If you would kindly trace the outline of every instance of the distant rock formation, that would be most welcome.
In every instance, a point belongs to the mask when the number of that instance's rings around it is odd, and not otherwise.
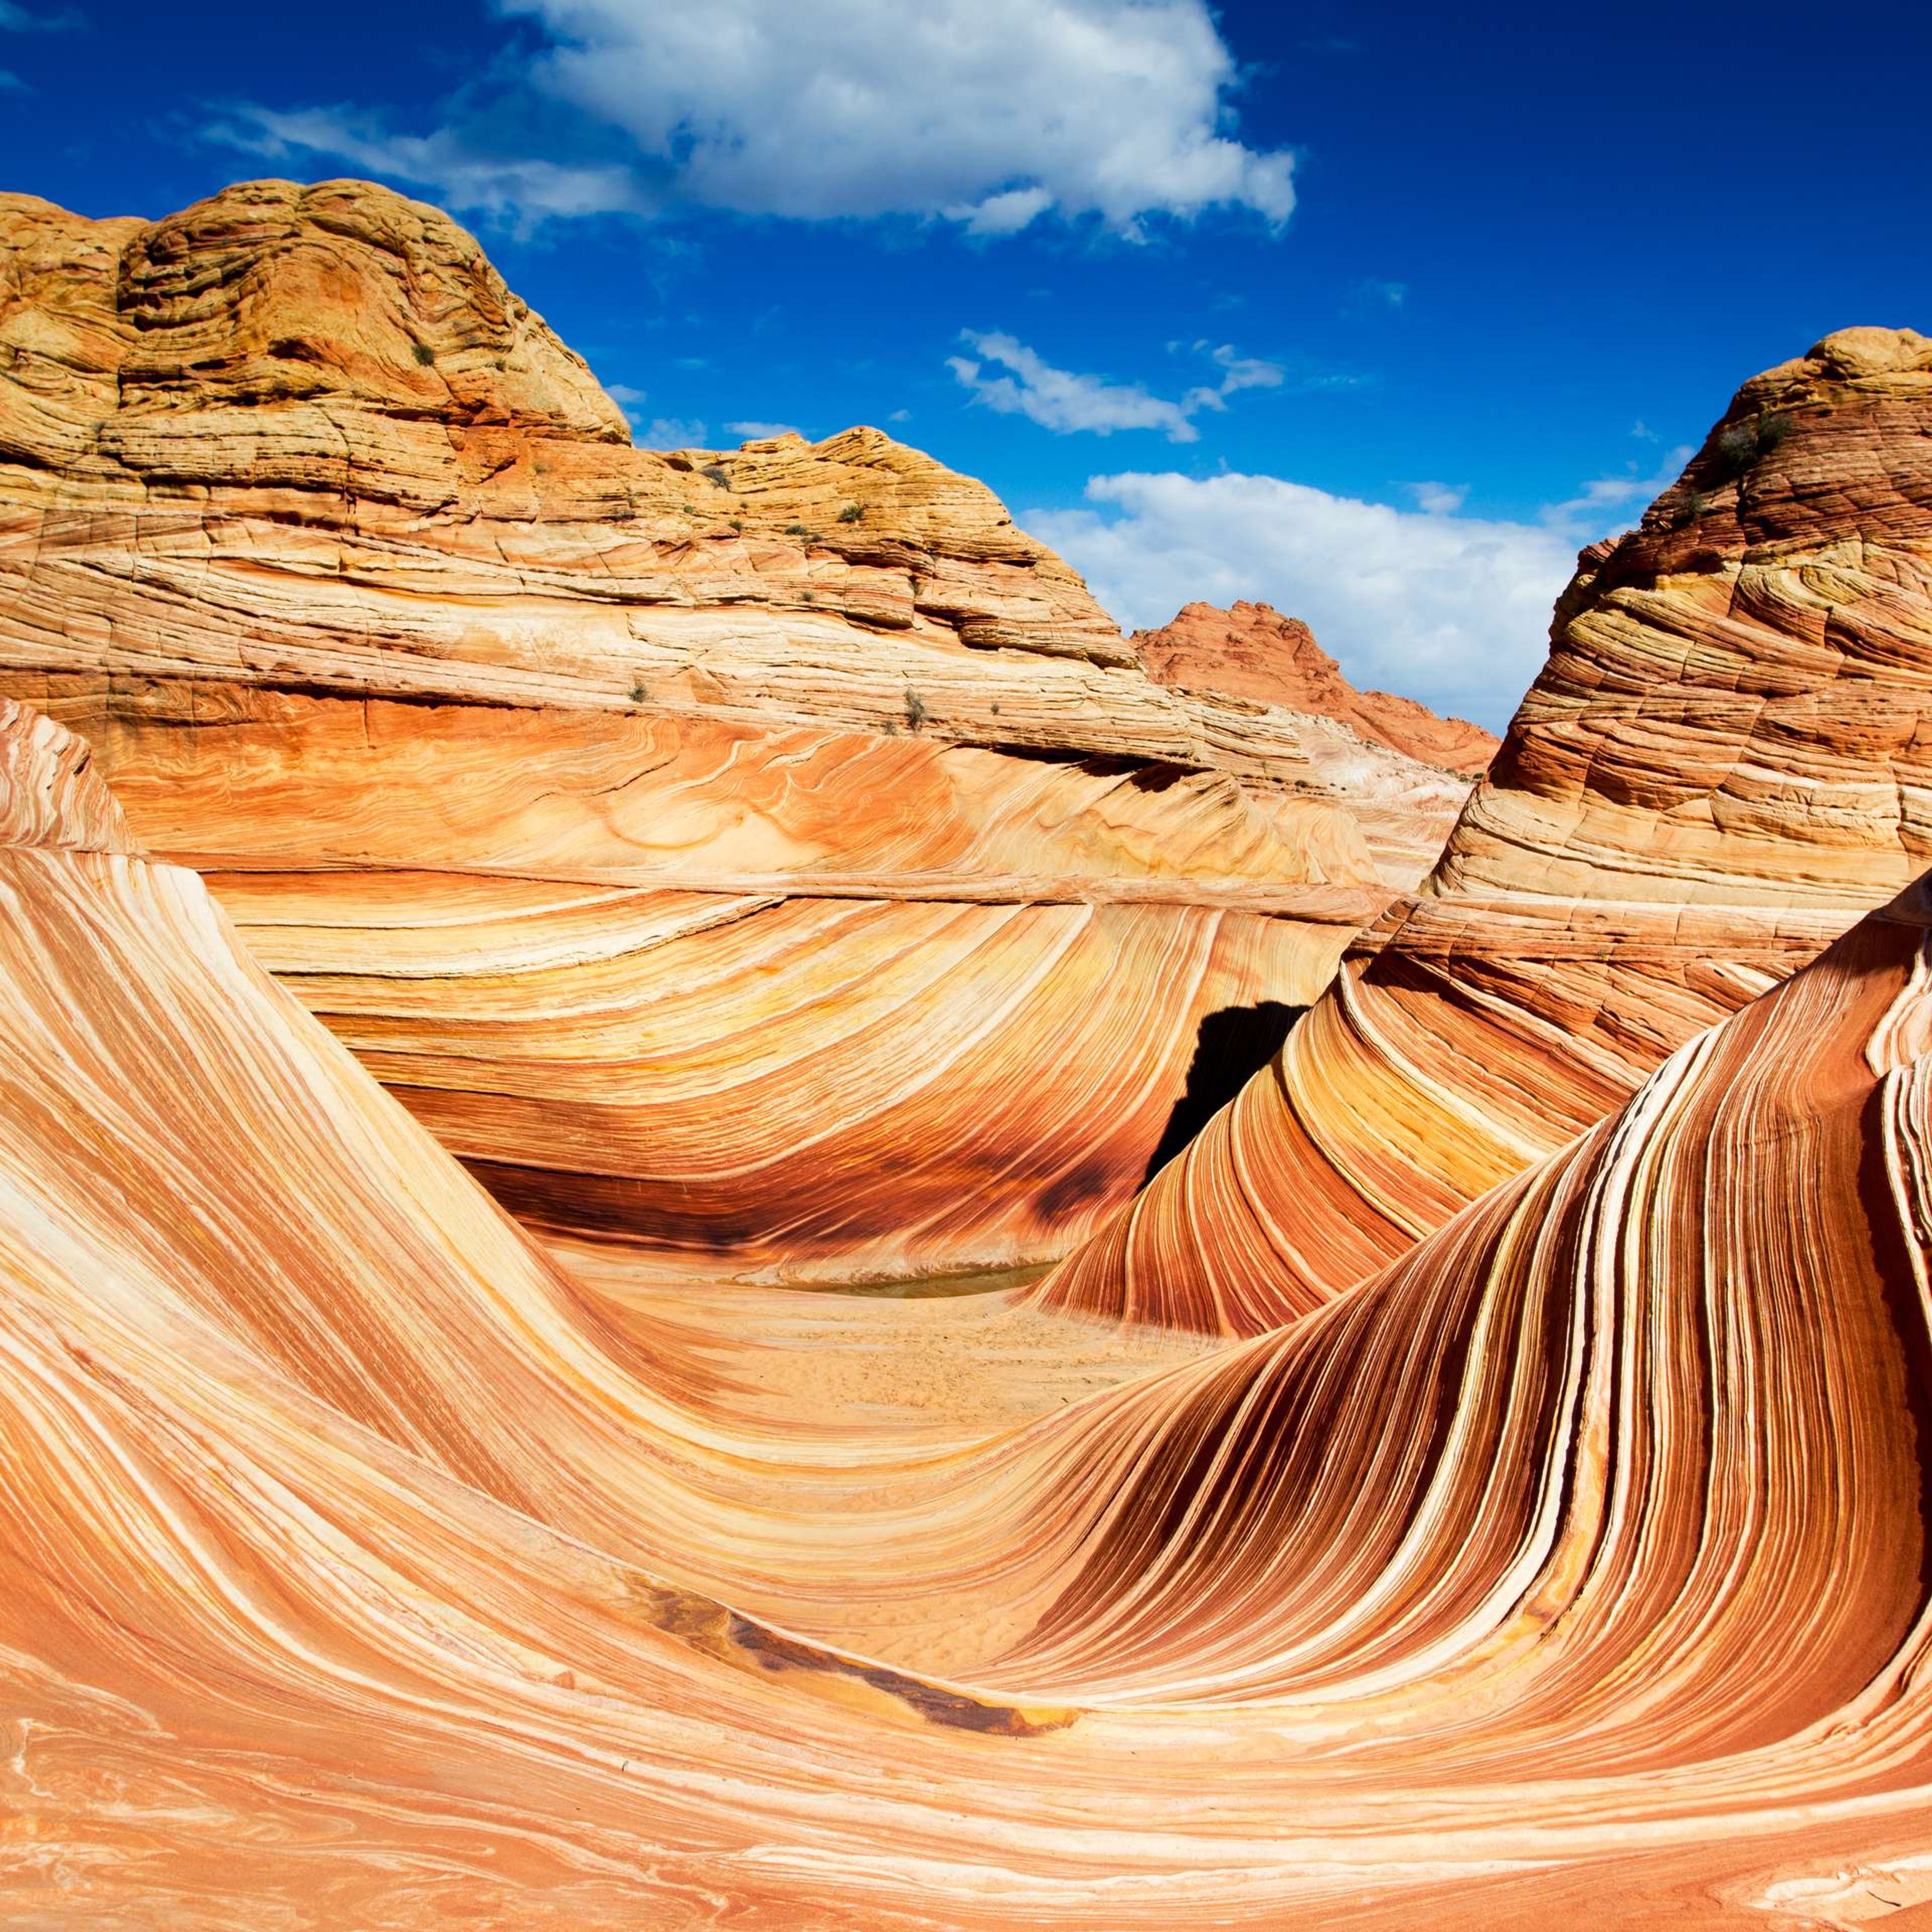
[[[1389,909],[1274,1061],[1112,1226],[1042,1285],[1045,1304],[1245,1335],[1306,1312],[1391,1261],[1464,1205],[1603,1118],[1671,1050],[1770,986],[1915,878],[1932,856],[1932,341],[1910,330],[1852,328],[1746,383],[1680,478],[1621,541],[1592,546],[1558,607],[1550,656],[1421,891]]]
[[[1226,611],[1199,602],[1186,606],[1166,627],[1134,633],[1132,642],[1156,682],[1186,693],[1264,706],[1301,745],[1313,764],[1359,822],[1387,884],[1411,890],[1430,869],[1496,741],[1472,724],[1439,718],[1420,704],[1380,692],[1358,693],[1300,621],[1284,617],[1267,605],[1239,602]]]
[[[1210,1017],[1315,998],[1352,933],[1433,857],[1440,776],[1419,766],[1350,796],[1362,741],[1246,698],[1161,685],[1064,562],[1017,530],[990,491],[873,430],[662,454],[633,449],[621,412],[446,215],[366,183],[238,186],[162,222],[90,221],[24,196],[0,197],[0,692],[39,704],[88,736],[144,844],[199,867],[262,957],[477,1174],[532,1222],[677,1246],[723,1269],[873,1278],[1048,1260],[1128,1197],[1184,1100]]]
[[[1441,717],[1416,700],[1380,691],[1358,692],[1302,620],[1285,616],[1267,604],[1238,601],[1226,610],[1199,601],[1187,604],[1166,626],[1133,633],[1132,640],[1158,682],[1180,688],[1234,694],[1292,711],[1316,713],[1350,725],[1364,738],[1417,760],[1474,778],[1486,770],[1499,743],[1492,734],[1467,720]]]

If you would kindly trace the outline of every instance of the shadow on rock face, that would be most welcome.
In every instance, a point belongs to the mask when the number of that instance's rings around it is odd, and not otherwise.
[[[1250,1078],[1270,1060],[1308,1007],[1273,1000],[1222,1007],[1203,1016],[1185,1089],[1174,1108],[1142,1178],[1143,1186],[1196,1136],[1218,1110],[1235,1096]]]

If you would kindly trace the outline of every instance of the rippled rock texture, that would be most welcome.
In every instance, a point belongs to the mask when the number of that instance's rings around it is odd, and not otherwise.
[[[910,1302],[748,1288],[710,1303],[613,1271],[613,1249],[542,1252],[247,952],[194,872],[132,854],[85,752],[55,724],[0,708],[0,1306],[6,1913],[43,1927],[754,1927],[1851,1925],[1932,1897],[1926,1439],[1932,1178],[1932,898],[1916,888],[1749,1007],[1678,1049],[1610,1118],[1463,1210],[1402,1259],[1305,1321],[1233,1346],[1096,1324],[993,1295]]]
[[[1092,1228],[1246,1075],[1328,980],[1346,938],[1435,856],[1434,802],[1394,799],[1349,734],[1240,694],[1160,683],[1063,562],[1016,530],[989,491],[872,430],[663,454],[641,452],[584,364],[503,285],[470,237],[438,212],[364,184],[238,187],[164,222],[88,221],[25,197],[0,197],[0,688],[63,718],[90,739],[144,845],[202,871],[262,959],[502,1198],[543,1224],[675,1246],[740,1271],[886,1277],[1050,1259]]]
[[[1556,612],[1550,656],[1420,892],[1390,908],[1278,1057],[1133,1204],[1042,1287],[1050,1305],[1244,1335],[1313,1310],[1398,1256],[1462,1207],[1613,1110],[1666,1054],[1768,987],[1914,878],[1932,856],[1932,341],[1910,331],[1855,328],[1746,383],[1684,474],[1629,536],[1588,550]]]

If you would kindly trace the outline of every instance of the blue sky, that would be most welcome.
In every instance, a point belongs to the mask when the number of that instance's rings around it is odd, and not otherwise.
[[[488,0],[405,9],[349,0],[314,10],[0,0],[0,183],[93,214],[162,214],[248,176],[370,176],[448,206],[482,236],[508,278],[588,359],[648,437],[728,444],[776,424],[819,435],[872,421],[992,484],[1029,527],[1064,550],[1127,625],[1161,622],[1184,597],[1263,597],[1307,618],[1352,675],[1499,724],[1542,658],[1550,604],[1580,543],[1632,520],[1746,376],[1852,322],[1932,326],[1924,104],[1932,10],[1901,8],[1853,32],[1813,7],[1592,10],[1102,0]]]

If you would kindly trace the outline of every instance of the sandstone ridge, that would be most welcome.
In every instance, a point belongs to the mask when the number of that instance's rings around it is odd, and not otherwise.
[[[24,197],[0,197],[0,686],[82,730],[146,848],[200,868],[271,966],[440,1136],[533,1222],[679,1245],[728,1269],[871,1278],[1048,1260],[1129,1196],[1188,1089],[1200,1029],[1216,1012],[1299,1006],[1318,992],[1349,934],[1426,868],[1454,808],[1442,781],[1334,726],[1244,696],[1160,684],[1065,562],[1018,530],[990,490],[870,428],[717,451],[640,451],[596,381],[446,215],[366,183],[238,186],[161,222],[90,221]]]
[[[1401,1253],[1464,1204],[1604,1116],[1669,1052],[1765,990],[1912,879],[1932,855],[1932,343],[1914,332],[1855,328],[1744,384],[1685,471],[1626,537],[1588,548],[1557,608],[1550,656],[1426,881],[1384,914],[1279,1056],[1108,1230],[1042,1286],[1049,1304],[1248,1334],[1316,1307]]]

